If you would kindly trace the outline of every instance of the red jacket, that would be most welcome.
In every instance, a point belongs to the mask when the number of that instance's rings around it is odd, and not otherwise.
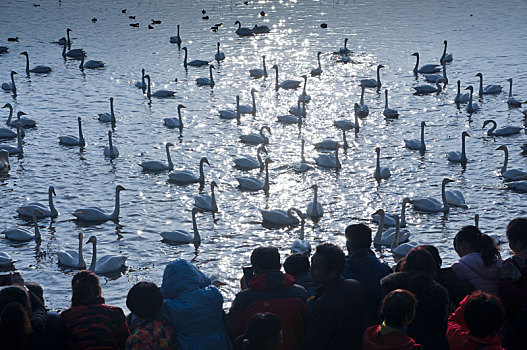
[[[380,331],[381,327],[379,324],[375,326],[372,326],[366,329],[363,340],[363,350],[418,350],[423,349],[421,345],[416,343],[413,339],[406,334],[402,332],[395,330],[389,333],[383,335]]]

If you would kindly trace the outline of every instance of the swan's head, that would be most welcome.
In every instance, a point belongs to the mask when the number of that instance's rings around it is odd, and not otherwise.
[[[238,25],[236,24],[241,25],[240,21],[236,20],[234,23],[234,25]]]
[[[377,69],[385,68],[385,66],[381,64],[380,63],[377,67]]]
[[[79,234],[78,232],[78,236],[77,234],[79,240],[82,241],[83,239],[83,234],[81,231]]]
[[[303,79],[307,81],[307,74],[306,76],[305,74],[301,76]]]
[[[211,64],[209,67],[211,70],[216,68]]]
[[[216,182],[214,181],[212,181],[211,184],[211,191],[214,187],[218,188],[218,186]]]
[[[426,124],[423,120],[421,123],[422,128],[423,127],[427,125]]]
[[[72,30],[69,28],[67,28],[67,32],[71,32]]]
[[[454,180],[448,178],[444,178],[442,181],[442,184],[443,186],[450,182],[454,182]]]
[[[11,71],[11,75],[15,75],[18,74],[16,71]],[[513,80],[511,79],[510,79],[511,81]]]
[[[114,99],[113,97],[110,97],[109,101],[110,99],[110,103],[113,103]]]
[[[147,73],[144,77],[146,77],[144,78],[150,81],[150,77]]]
[[[411,203],[411,201],[409,197],[404,197],[402,202],[404,206],[406,203]]]
[[[294,211],[299,217],[299,218],[303,218],[304,216],[303,214],[299,209],[295,208],[291,208],[287,211],[288,215],[290,215],[291,216]]]
[[[206,157],[202,157],[200,160],[200,164],[206,163],[206,164],[210,166],[208,159]]]
[[[97,243],[97,239],[96,236],[91,236],[86,243],[86,244],[91,243],[95,244]]]
[[[12,108],[12,105],[10,103],[6,103],[2,108]]]
[[[66,44],[66,37],[62,37],[58,40],[61,42],[64,42],[64,47]]]
[[[144,68],[141,70],[142,72],[143,77],[145,74],[145,69]]]
[[[469,86],[465,88],[465,90],[469,90],[469,91],[473,92],[473,87],[474,86],[470,85]]]
[[[165,147],[168,148],[174,146],[174,144],[170,143],[166,143]]]
[[[419,53],[417,52],[412,53],[414,54],[410,54],[413,56],[419,57]]]
[[[510,78],[506,80],[511,83],[511,85],[513,80],[514,79]]]
[[[459,89],[461,83],[460,80],[457,80],[457,85]]]
[[[186,108],[187,107],[181,104],[179,104],[177,108],[178,108],[178,111],[182,109],[182,108]]]
[[[53,186],[50,186],[48,192],[56,196],[56,194],[55,190]]]
[[[181,49],[184,50],[186,53],[187,51],[187,47],[186,46]]]
[[[82,121],[81,117],[78,117],[78,123],[81,123],[81,119]]]
[[[482,78],[482,73],[478,73],[474,76]]]
[[[444,40],[444,45],[447,45],[447,40]]]
[[[265,146],[263,145],[261,145],[258,149],[257,151],[261,151],[266,153],[267,155],[268,153],[268,152]]]
[[[122,187],[124,186],[118,185],[116,187],[116,191],[121,192],[119,191],[126,190],[126,188]]]
[[[203,211],[196,207],[193,207],[192,210],[192,214],[193,218],[198,212],[203,212]]]
[[[485,120],[483,125],[482,128],[485,128],[488,124],[495,123],[493,124],[497,123],[493,120]]]
[[[275,69],[278,70],[278,66],[276,64],[272,66],[271,69]]]
[[[376,148],[375,150],[378,155],[380,152],[380,147],[376,147]]]
[[[380,217],[384,217],[385,215],[385,211],[383,209],[379,209],[372,214],[373,215],[379,215]]]
[[[471,136],[467,133],[469,132],[464,131],[462,133],[462,137],[469,137]]]
[[[20,111],[17,113],[17,118],[19,118],[23,115],[27,115],[27,113]]]
[[[217,46],[219,49],[220,45],[220,42],[217,42]]]
[[[317,51],[317,56],[319,56],[323,53],[320,51],[318,53]]]
[[[25,52],[21,52],[21,55],[25,55],[27,58],[28,54],[27,51],[23,51]]]
[[[268,165],[268,164],[273,162],[274,161],[270,158],[266,158],[265,160],[265,164]]]
[[[252,93],[258,92],[259,91],[254,88],[252,88],[251,90],[251,94]]]
[[[265,125],[261,127],[261,131],[265,130],[269,132],[270,135],[272,135],[271,129],[269,128],[270,127]]]
[[[240,99],[239,95],[236,95],[236,99],[237,103],[239,103],[239,99]]]
[[[499,146],[496,150],[500,150],[505,151],[507,152],[508,150],[507,146],[503,145]]]
[[[309,188],[312,189],[317,190],[318,189],[318,185],[316,184],[311,185]]]
[[[360,108],[360,105],[357,103],[354,104],[354,110],[356,114],[357,112]]]

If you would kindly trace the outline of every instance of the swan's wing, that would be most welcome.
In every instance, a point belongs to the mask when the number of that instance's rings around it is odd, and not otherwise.
[[[100,274],[114,271],[120,269],[124,264],[127,258],[126,256],[118,256],[106,255],[97,260],[96,266],[95,268],[95,272]]]
[[[415,208],[419,210],[428,211],[434,211],[439,210],[442,208],[442,204],[437,199],[430,197],[426,197],[424,198],[420,198],[412,199],[412,202]]]
[[[175,231],[169,231],[161,232],[160,235],[166,240],[174,242],[193,242],[193,234],[183,230],[177,230]]]
[[[173,181],[178,182],[189,183],[198,182],[199,178],[197,177],[189,171],[177,171],[179,172],[174,172],[169,174],[169,178]]]
[[[447,157],[449,161],[459,161],[461,158],[461,152],[457,151],[450,151],[452,152],[448,152]]]
[[[143,169],[144,170],[164,170],[168,169],[168,166],[165,164],[159,161],[146,161],[139,164]]]
[[[239,168],[255,168],[259,167],[259,163],[258,160],[252,157],[244,157],[242,158],[238,158],[234,159],[235,166]]]
[[[517,169],[510,169],[501,175],[509,179],[520,180],[526,180],[527,178],[527,172]]]
[[[78,252],[73,250],[67,249],[69,250],[64,250],[56,252],[58,259],[59,264],[64,265],[70,267],[76,267],[78,264]]]
[[[71,213],[79,219],[102,219],[100,220],[107,218],[108,216],[104,210],[100,208],[96,207],[88,207],[90,208],[85,208],[77,209],[75,212]]]
[[[527,192],[527,181],[516,181],[518,182],[513,182],[507,183],[507,186],[511,189],[513,189],[522,192]]]
[[[245,189],[252,190],[258,190],[264,187],[262,186],[264,185],[262,181],[258,179],[250,177],[238,177],[236,178],[238,182],[240,187]]]
[[[194,197],[195,206],[205,210],[211,210],[212,208],[212,197],[209,195],[199,195]]]
[[[286,211],[278,209],[274,209],[276,210],[260,210],[263,220],[272,223],[282,223],[288,220],[289,220],[288,216]]]

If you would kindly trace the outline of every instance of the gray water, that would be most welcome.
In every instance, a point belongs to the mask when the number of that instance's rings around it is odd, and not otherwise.
[[[103,293],[109,303],[124,307],[127,292],[137,281],[152,280],[160,284],[165,265],[174,258],[187,258],[206,273],[217,273],[226,286],[220,287],[228,307],[238,289],[241,267],[248,264],[251,251],[259,245],[276,244],[285,259],[300,227],[273,230],[262,227],[259,209],[285,209],[294,206],[304,210],[312,197],[311,185],[317,183],[325,214],[317,223],[307,219],[305,233],[312,246],[329,241],[344,247],[344,227],[353,222],[370,222],[370,214],[381,207],[390,212],[398,211],[403,196],[439,196],[442,177],[455,179],[449,187],[463,191],[470,209],[452,208],[448,214],[422,214],[409,208],[407,215],[413,241],[437,245],[446,266],[457,260],[451,241],[460,226],[473,223],[474,214],[480,213],[482,231],[503,237],[508,220],[526,214],[525,195],[508,190],[499,175],[504,153],[494,149],[505,143],[510,149],[510,167],[527,169],[526,157],[521,155],[519,146],[527,141],[525,133],[505,138],[489,138],[481,128],[485,119],[493,118],[501,125],[524,125],[521,109],[507,108],[508,78],[514,78],[514,95],[527,100],[527,37],[525,33],[526,1],[462,1],[261,1],[248,3],[223,1],[41,1],[41,7],[32,7],[33,1],[3,0],[0,5],[2,42],[10,51],[0,57],[0,82],[8,82],[10,70],[17,70],[17,96],[1,91],[1,105],[8,102],[38,121],[37,128],[27,130],[23,158],[11,157],[11,172],[0,177],[0,206],[1,228],[32,226],[17,216],[15,209],[27,201],[47,202],[48,185],[56,188],[55,204],[60,213],[56,220],[40,220],[42,243],[15,244],[1,238],[0,249],[12,255],[25,279],[43,284],[48,307],[64,310],[69,304],[71,293],[70,282],[75,270],[59,268],[55,252],[66,247],[76,249],[78,233],[98,236],[98,254],[127,254],[126,271],[116,278],[102,277]],[[207,155],[205,194],[210,192],[209,182],[216,179],[219,210],[214,219],[209,213],[198,214],[197,221],[203,242],[196,251],[192,244],[175,246],[162,242],[159,232],[182,228],[191,230],[191,208],[199,185],[179,186],[168,182],[168,173],[144,174],[137,164],[145,160],[165,160],[164,142],[173,142],[172,155],[176,170],[196,170],[200,158]],[[360,101],[359,79],[375,77],[375,68],[380,62],[387,67],[381,71],[382,92],[367,89],[365,99],[371,113],[362,121],[359,136],[348,135],[350,149],[340,153],[343,168],[338,171],[315,167],[304,175],[292,172],[291,165],[300,160],[300,137],[306,138],[306,158],[314,165],[312,143],[342,135],[331,123],[342,114],[353,119],[353,103]],[[235,156],[254,155],[257,148],[238,143],[238,135],[257,131],[264,124],[272,128],[269,146],[271,186],[269,195],[239,191],[235,177],[243,174],[232,167]],[[316,66],[316,51],[322,51],[323,75],[308,80],[307,90],[312,97],[303,128],[279,125],[275,118],[294,106],[301,91],[274,91],[274,70],[267,79],[253,80],[247,70],[261,67],[261,55],[267,55],[267,67],[278,64],[281,80],[298,79]],[[421,63],[439,63],[445,38],[455,59],[446,67],[451,84],[439,95],[414,96],[412,87],[425,82],[412,74],[415,50],[421,54]],[[464,87],[478,84],[477,72],[483,72],[486,84],[503,84],[504,93],[478,101],[482,109],[471,116],[453,103],[458,78]],[[218,40],[227,59],[216,65],[214,89],[196,86],[195,78],[208,76],[208,68],[182,67],[183,51],[169,41],[179,23],[184,46],[188,47],[190,59],[213,59]],[[70,213],[79,207],[96,206],[112,211],[116,184],[123,185],[120,221],[88,226],[77,225]],[[105,61],[105,69],[80,71],[76,60],[62,60],[60,45],[50,43],[65,35],[65,28],[72,28],[73,48],[84,48],[89,59]],[[114,96],[117,119],[114,141],[121,155],[112,161],[102,156],[110,126],[97,120],[97,114],[109,111],[108,98]],[[256,88],[257,116],[242,116],[241,124],[218,119],[218,109],[234,108],[236,94],[240,94],[242,104],[250,104],[250,88]],[[147,69],[156,89],[176,90],[176,98],[148,100],[132,83],[140,79],[141,67]],[[87,144],[84,150],[58,145],[58,135],[77,134],[76,118],[81,115]],[[462,131],[469,131],[467,169],[446,160],[446,152],[460,149]],[[427,152],[423,156],[404,147],[403,138],[418,138],[420,121],[426,121]],[[234,33],[236,20],[251,28],[255,23],[271,26],[272,33],[241,39]],[[381,164],[390,168],[393,176],[378,184],[373,177],[376,146],[382,146]],[[164,117],[175,117],[180,102],[189,108],[183,110],[184,133],[163,127]],[[29,51],[31,65],[51,65],[52,74],[25,76],[23,51]],[[385,87],[390,90],[390,106],[400,111],[400,119],[387,121],[382,115]],[[342,47],[346,36],[353,63],[342,63],[331,53]],[[92,246],[84,246],[85,259],[90,263]],[[147,26],[151,19],[163,20],[150,31]],[[224,24],[215,34],[209,28],[220,21]],[[7,37],[20,36],[19,43],[7,42]],[[202,20],[201,9],[206,9],[210,20]],[[394,259],[385,252],[384,259],[392,264]],[[504,256],[509,255],[506,242],[502,246]],[[139,29],[128,26],[138,21]],[[251,176],[263,176],[256,169]]]

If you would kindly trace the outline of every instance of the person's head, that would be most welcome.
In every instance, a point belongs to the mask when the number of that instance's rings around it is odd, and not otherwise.
[[[372,241],[372,232],[370,228],[366,225],[362,223],[357,224],[353,224],[346,227],[345,233],[346,241],[346,245],[348,252],[350,252],[357,249],[370,248]]]
[[[8,286],[0,290],[0,339],[2,339],[2,346],[11,349],[20,349],[26,347],[31,331],[31,325],[30,321],[31,313],[31,307],[28,294],[21,286]]]
[[[503,305],[497,297],[482,291],[476,291],[469,296],[464,305],[464,317],[470,335],[475,337],[482,338],[495,335],[500,329],[505,318],[505,313]]]
[[[414,294],[406,290],[400,289],[396,289],[386,295],[383,300],[381,309],[381,313],[384,318],[386,325],[395,328],[401,328],[409,325],[413,321],[415,314],[415,309],[417,305],[417,300]]]
[[[421,247],[424,247],[432,256],[437,265],[437,268],[440,269],[442,265],[442,260],[440,256],[439,251],[435,246],[431,245],[421,245]]]
[[[309,259],[306,255],[297,253],[291,255],[285,260],[284,264],[284,268],[285,272],[293,276],[297,276],[301,274],[309,272],[310,266]]]
[[[506,229],[506,233],[510,248],[515,253],[519,253],[523,251],[527,250],[527,218],[519,217],[521,218],[516,218],[510,221]]]
[[[461,229],[456,235],[454,239],[454,247],[458,255],[462,257],[470,253],[476,252],[480,254],[486,267],[489,266],[501,257],[500,256],[499,252],[495,246],[493,240],[488,235],[482,234],[480,230],[477,227],[469,225],[461,228]]]
[[[72,280],[72,307],[81,304],[85,300],[92,298],[101,296],[102,293],[98,277],[94,272],[86,270],[82,270],[75,274]]]
[[[434,277],[437,273],[438,268],[436,262],[433,257],[425,247],[420,246],[418,247],[412,248],[405,258],[401,266],[401,271],[406,272],[424,272],[429,274]]]
[[[341,248],[331,243],[325,243],[317,246],[315,254],[313,255],[310,269],[313,282],[324,284],[338,277],[341,273],[344,267],[345,259],[345,255]]]
[[[280,270],[280,256],[279,252],[277,248],[272,246],[266,247],[259,247],[253,250],[250,259],[252,265],[256,274],[264,271],[273,270]]]
[[[249,321],[243,343],[243,349],[258,350],[274,350],[279,348],[282,343],[282,329],[280,321],[273,313],[257,313]]]
[[[143,282],[145,281],[135,284],[128,293],[126,303],[127,307],[136,315],[143,319],[152,320],[159,309],[162,305],[163,301],[163,297],[160,289],[154,282]]]

